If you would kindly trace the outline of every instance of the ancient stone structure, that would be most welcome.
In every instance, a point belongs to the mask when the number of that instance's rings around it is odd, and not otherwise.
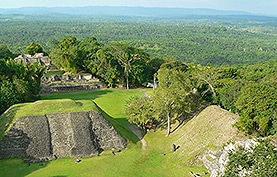
[[[48,77],[43,76],[41,79],[41,83],[42,87],[40,93],[41,94],[45,94],[57,92],[79,91],[84,90],[91,90],[96,89],[103,88],[103,86],[101,82],[90,74],[80,74],[75,76],[73,75],[60,75],[62,76],[56,75],[52,75]]]
[[[14,157],[22,157],[27,161],[46,161],[58,158],[69,157],[76,157],[74,158],[97,156],[102,150],[115,149],[123,149],[126,145],[126,140],[120,136],[104,117],[97,111],[90,111],[88,112],[82,112],[62,113],[50,114],[38,116],[28,116],[19,118],[8,132],[6,132],[2,140],[0,140],[0,159]]]
[[[41,94],[57,93],[64,92],[69,92],[76,91],[89,90],[98,89],[104,87],[99,83],[94,83],[92,84],[72,84],[62,85],[46,86],[42,86],[40,93]]]
[[[44,85],[58,84],[65,83],[75,82],[82,83],[99,82],[99,80],[95,78],[90,74],[86,73],[88,74],[80,74],[73,76],[75,75],[52,75],[48,77],[43,76],[41,79],[41,84]]]
[[[47,69],[49,69],[53,66],[51,62],[51,61],[48,56],[44,56],[44,54],[42,53],[38,53],[34,55],[24,54],[22,54],[15,58],[13,59],[16,61],[20,61],[24,64],[33,63],[38,62],[42,64],[40,65],[46,66]]]
[[[242,147],[246,149],[251,149],[249,148],[254,147],[258,144],[257,143],[255,140],[251,139],[247,139],[247,140],[238,141],[234,143],[231,143],[227,145],[222,149],[218,150],[209,150],[203,155],[202,160],[205,166],[209,171],[210,175],[210,177],[217,177],[223,175],[227,164],[228,162],[228,153],[231,151],[235,151],[239,148],[237,147]]]

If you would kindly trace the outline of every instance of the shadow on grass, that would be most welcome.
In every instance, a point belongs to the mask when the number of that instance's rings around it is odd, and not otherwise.
[[[15,116],[18,110],[20,110],[20,108],[24,105],[16,105],[18,106],[13,106],[11,107],[3,113],[0,117],[0,140],[1,140],[5,132],[9,127],[11,123],[12,123]]]
[[[127,120],[126,118],[114,118],[104,111],[93,101],[93,102],[97,108],[106,119],[112,124],[115,129],[120,135],[126,139],[132,141],[130,142],[136,143],[141,140],[131,131],[130,131],[128,127],[131,125]]]
[[[41,99],[44,100],[63,99],[67,98],[65,99],[80,100],[93,100],[111,92],[113,92],[113,90],[105,89],[100,89],[102,90],[97,90],[81,91],[71,92],[65,93],[67,92],[59,93],[54,93],[48,94],[41,96]]]
[[[27,175],[32,173],[33,172],[46,167],[47,166],[49,162],[41,162],[31,163],[29,164],[24,162],[22,159],[18,158],[9,158],[11,159],[6,159],[0,160],[0,176],[7,176],[18,177],[27,176]]]

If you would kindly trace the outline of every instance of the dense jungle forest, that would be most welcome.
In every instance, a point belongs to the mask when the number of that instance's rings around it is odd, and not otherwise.
[[[66,36],[73,36],[80,40],[90,36],[97,38],[99,42],[106,44],[113,41],[125,43],[138,48],[143,49],[153,57],[159,58],[167,56],[181,61],[197,63],[204,65],[209,64],[217,65],[250,64],[262,62],[276,58],[277,48],[276,44],[277,38],[277,25],[276,18],[272,17],[248,16],[191,16],[172,18],[174,17],[162,18],[154,17],[150,18],[125,16],[116,16],[98,17],[71,15],[63,15],[51,14],[47,16],[21,15],[3,15],[0,15],[0,40],[2,44],[6,44],[11,51],[16,54],[24,53],[27,46],[32,42],[40,44],[46,53],[50,51],[56,43]]]

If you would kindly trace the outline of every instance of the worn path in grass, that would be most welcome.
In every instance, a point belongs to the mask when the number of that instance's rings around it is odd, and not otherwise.
[[[144,149],[147,145],[147,143],[145,139],[143,138],[141,130],[136,126],[134,125],[130,125],[128,128],[136,135],[141,142],[142,144],[142,149]]]

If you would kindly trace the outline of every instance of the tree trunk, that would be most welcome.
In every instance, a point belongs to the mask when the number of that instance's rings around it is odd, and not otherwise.
[[[210,82],[209,82],[205,79],[202,78],[202,80],[206,82],[209,86],[212,92],[212,96],[215,97],[216,97],[216,93],[214,88],[211,83],[210,85]]]
[[[127,74],[126,77],[126,88],[129,89],[129,79]]]
[[[170,113],[167,114],[167,120],[168,118],[167,123],[167,132],[166,136],[169,136],[171,127],[170,118]]]

